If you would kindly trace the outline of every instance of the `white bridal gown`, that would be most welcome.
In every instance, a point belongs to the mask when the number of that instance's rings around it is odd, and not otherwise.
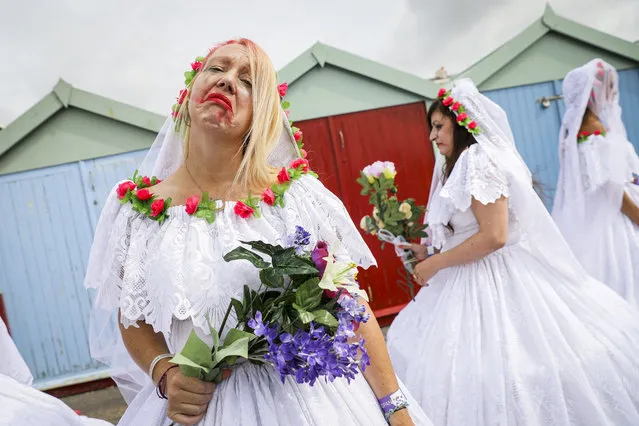
[[[231,297],[241,298],[244,284],[257,288],[259,283],[258,270],[247,261],[224,262],[223,256],[244,241],[261,240],[275,244],[285,244],[286,237],[294,233],[298,224],[312,234],[311,245],[320,239],[332,244],[340,243],[341,252],[362,267],[372,266],[375,261],[348,215],[342,203],[315,178],[306,176],[293,183],[286,194],[284,208],[263,206],[261,218],[242,219],[233,212],[233,203],[226,203],[213,224],[187,214],[182,206],[170,206],[167,220],[161,224],[133,211],[129,205],[120,205],[113,191],[99,221],[114,224],[108,227],[99,225],[96,240],[104,244],[94,244],[86,284],[98,289],[97,305],[109,312],[119,307],[125,326],[143,319],[165,335],[171,351],[180,351],[192,329],[209,342],[207,315],[215,328],[219,327]],[[349,384],[340,378],[331,383],[319,379],[314,386],[297,384],[288,377],[283,384],[274,368],[244,364],[234,370],[231,376],[217,387],[201,425],[210,426],[251,426],[354,425],[369,426],[386,424],[376,398],[362,374]],[[138,393],[133,392],[133,399],[119,424],[135,426],[144,425],[165,426],[172,423],[166,416],[167,401],[157,398],[153,384],[148,381]],[[411,397],[410,413],[416,425],[432,424]]]
[[[393,322],[388,334],[388,344],[394,366],[399,376],[437,426],[521,425],[538,426],[635,426],[639,424],[639,313],[606,286],[585,274],[580,268],[568,268],[562,261],[545,258],[531,244],[531,237],[520,223],[520,214],[512,208],[511,182],[477,143],[462,153],[445,184],[439,183],[430,202],[428,218],[434,245],[449,251],[479,231],[479,227],[470,207],[472,197],[487,205],[504,195],[509,201],[509,232],[506,246],[477,261],[441,270]]]

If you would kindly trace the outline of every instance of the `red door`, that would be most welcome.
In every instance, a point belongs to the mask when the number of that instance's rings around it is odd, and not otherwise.
[[[313,169],[317,171],[325,185],[343,199],[354,223],[359,224],[361,217],[372,212],[367,198],[360,195],[360,186],[355,182],[364,166],[378,160],[393,161],[398,169],[397,180],[400,198],[414,197],[419,204],[426,204],[435,160],[432,146],[428,138],[429,130],[424,102],[342,115],[296,123],[303,131],[305,143]],[[396,314],[409,300],[409,296],[397,286],[401,264],[389,245],[383,251],[378,240],[371,236],[363,236],[378,261],[378,268],[372,268],[360,274],[360,286],[368,291],[371,304],[378,318]]]

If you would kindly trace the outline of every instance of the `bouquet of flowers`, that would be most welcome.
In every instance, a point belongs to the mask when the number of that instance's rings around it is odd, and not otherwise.
[[[396,253],[403,263],[404,267],[402,271],[403,279],[397,283],[402,287],[407,288],[411,296],[414,297],[414,291],[412,279],[413,267],[417,262],[411,250],[402,248],[410,241],[428,236],[425,231],[427,225],[421,223],[421,218],[425,211],[425,207],[417,205],[414,199],[400,200],[397,196],[398,189],[395,183],[396,172],[395,165],[391,162],[377,161],[363,169],[357,181],[362,187],[361,195],[369,196],[369,202],[373,207],[372,215],[362,217],[360,226],[366,233],[376,236],[382,243],[382,247],[386,242],[394,245]]]
[[[299,383],[308,383],[312,386],[319,377],[332,382],[337,378],[345,378],[349,381],[370,363],[362,338],[355,340],[357,327],[369,318],[364,306],[357,302],[360,297],[366,299],[366,293],[360,290],[356,281],[357,269],[356,264],[337,261],[325,242],[319,241],[315,247],[310,247],[310,234],[301,227],[297,227],[295,234],[289,237],[287,247],[271,245],[261,241],[241,242],[250,248],[240,246],[223,257],[228,262],[241,260],[250,262],[260,270],[260,285],[257,291],[245,285],[242,300],[232,299],[219,329],[210,328],[214,343],[212,349],[192,331],[182,351],[174,356],[171,362],[179,365],[183,374],[203,380],[220,382],[223,370],[244,362],[270,364],[276,368],[283,382],[290,375]],[[237,324],[226,332],[224,340],[220,339],[232,309],[235,313]]]

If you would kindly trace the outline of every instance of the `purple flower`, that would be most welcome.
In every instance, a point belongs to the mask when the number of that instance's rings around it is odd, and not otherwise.
[[[304,250],[304,248],[310,244],[310,238],[311,234],[304,229],[304,228],[300,226],[296,226],[296,232],[288,237],[288,246],[295,247],[297,254],[301,254]]]
[[[264,324],[262,320],[262,313],[259,311],[257,311],[254,318],[249,319],[248,326],[252,328],[256,336],[264,336],[268,343],[272,343],[277,336],[277,328],[274,326],[269,326],[269,323]]]
[[[283,382],[287,376],[292,376],[297,383],[308,383],[312,386],[318,378],[323,377],[329,381],[342,377],[350,381],[359,373],[361,367],[365,368],[369,361],[363,345],[363,340],[356,342],[350,342],[346,334],[337,332],[333,337],[328,333],[325,328],[311,323],[309,332],[299,329],[294,336],[288,333],[281,333],[270,346],[265,359],[273,364],[277,370]],[[352,330],[354,324],[351,320],[348,324],[344,323],[343,328]],[[361,357],[357,356],[361,353]]]
[[[326,268],[327,262],[325,258],[329,256],[328,248],[327,244],[323,241],[318,241],[316,247],[312,250],[311,255],[313,261],[318,269],[320,273],[320,277],[323,276],[324,272]]]

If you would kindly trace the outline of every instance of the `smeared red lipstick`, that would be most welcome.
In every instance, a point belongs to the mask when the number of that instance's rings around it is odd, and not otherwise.
[[[226,109],[231,112],[233,112],[232,104],[229,98],[219,93],[210,93],[204,98],[202,102],[214,102],[222,106]]]

